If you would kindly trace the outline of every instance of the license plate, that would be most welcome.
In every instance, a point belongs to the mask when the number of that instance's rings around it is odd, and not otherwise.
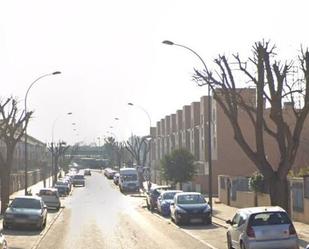
[[[16,219],[16,223],[27,223],[27,219]]]
[[[203,221],[199,218],[193,218],[189,220],[191,221],[189,222],[195,223]]]

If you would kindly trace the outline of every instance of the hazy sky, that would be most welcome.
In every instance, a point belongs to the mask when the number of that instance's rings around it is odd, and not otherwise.
[[[34,116],[29,125],[28,133],[44,142],[50,142],[53,132],[55,140],[61,139],[71,143],[82,141],[89,143],[96,142],[111,133],[121,140],[128,138],[129,134],[146,135],[149,130],[149,120],[142,108],[147,111],[151,118],[152,125],[165,116],[174,113],[184,105],[198,100],[207,93],[207,88],[198,88],[191,79],[194,67],[202,69],[202,64],[194,55],[179,47],[163,45],[162,41],[168,39],[180,44],[189,46],[201,55],[207,64],[211,64],[214,58],[220,53],[230,54],[238,51],[246,59],[254,42],[263,39],[270,40],[277,45],[279,54],[292,59],[296,57],[301,45],[309,47],[308,18],[308,1],[244,0],[193,0],[189,1],[173,0],[38,0],[0,0],[0,67],[1,97],[5,98],[12,95],[18,97],[22,108],[27,88],[39,76],[59,70],[62,74],[44,78],[37,82],[29,92],[27,104],[29,110],[34,110]],[[132,102],[137,106],[128,106],[127,102]],[[66,116],[67,112],[72,112],[72,116]]]

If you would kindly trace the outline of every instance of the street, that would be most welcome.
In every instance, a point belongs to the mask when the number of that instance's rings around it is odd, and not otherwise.
[[[163,217],[155,212],[150,212],[146,207],[144,197],[139,194],[122,194],[114,183],[103,176],[101,172],[92,171],[92,176],[86,176],[86,187],[75,187],[70,196],[62,197],[62,207],[59,212],[49,209],[47,225],[43,231],[39,231],[24,229],[15,229],[5,230],[4,234],[7,239],[10,249],[32,249],[101,248],[130,248],[134,249],[147,248],[151,249],[162,248],[203,248],[222,249],[226,248],[226,229],[218,224],[219,220],[213,216],[213,225],[206,225],[194,224],[178,227],[168,218]],[[300,249],[304,247],[307,243],[300,241],[301,245]]]
[[[41,249],[70,248],[149,248],[153,249],[158,248],[226,248],[225,243],[225,229],[214,226],[202,226],[196,225],[184,227],[181,230],[167,219],[162,218],[149,212],[144,206],[144,199],[138,195],[124,195],[119,192],[118,187],[108,180],[101,173],[93,173],[86,181],[86,187],[78,187],[73,190],[73,194],[63,202],[65,207],[55,222],[50,228],[46,234],[42,236],[35,245],[30,236],[26,238],[29,243],[29,247],[12,244],[11,238],[8,238],[10,244],[10,248],[37,248]]]

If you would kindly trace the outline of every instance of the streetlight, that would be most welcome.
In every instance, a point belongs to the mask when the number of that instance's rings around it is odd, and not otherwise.
[[[149,114],[146,110],[147,109],[142,108],[144,107],[138,106],[136,105],[131,102],[129,102],[128,105],[131,106],[136,106],[142,110],[147,116],[149,120],[150,128],[151,126],[151,118]]]
[[[25,152],[25,195],[29,194],[28,193],[27,189],[28,187],[28,181],[27,177],[28,173],[28,155],[27,134],[27,128],[26,126],[25,133],[25,138],[24,142]],[[26,93],[24,101],[25,115],[27,114],[27,100],[29,92],[33,85],[41,79],[45,77],[54,75],[61,74],[61,72],[59,71],[54,71],[56,72],[45,74],[43,75],[34,80],[30,85],[27,90]]]
[[[211,134],[212,112],[211,109],[211,89],[209,83],[208,86],[208,165],[209,185],[209,203],[211,207],[211,213],[212,211],[212,153]],[[203,65],[205,69],[206,71],[207,69],[207,67],[204,61],[199,54],[192,49],[186,46],[179,44],[173,42],[168,40],[166,40],[161,43],[168,45],[173,45],[184,48],[188,50],[194,54],[199,58]]]

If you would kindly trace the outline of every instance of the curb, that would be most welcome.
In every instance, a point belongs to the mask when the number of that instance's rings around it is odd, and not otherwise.
[[[53,219],[49,224],[49,226],[44,229],[40,235],[40,237],[31,248],[32,249],[37,249],[41,242],[45,237],[48,232],[51,228],[52,226],[63,211],[64,207],[63,207],[58,211],[57,215],[55,215]]]

